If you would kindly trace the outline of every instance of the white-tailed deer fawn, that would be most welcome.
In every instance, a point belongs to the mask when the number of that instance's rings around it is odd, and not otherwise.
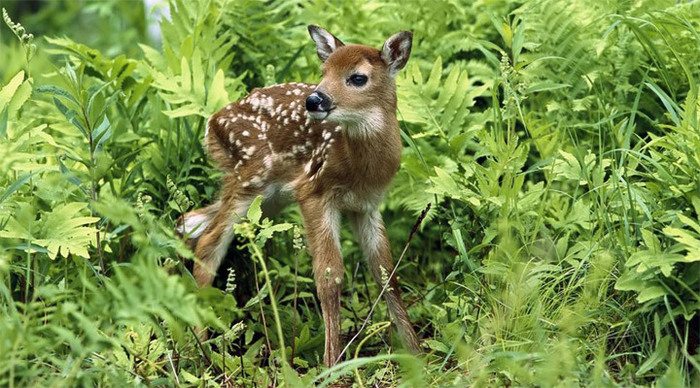
[[[246,212],[252,200],[259,195],[264,196],[266,209],[278,207],[289,199],[296,199],[301,209],[313,262],[313,270],[325,326],[324,364],[332,366],[340,356],[340,299],[344,275],[344,269],[339,240],[340,214],[347,214],[376,282],[380,283],[393,268],[390,246],[378,206],[399,166],[402,147],[396,115],[397,104],[394,77],[405,65],[411,53],[412,33],[400,32],[389,38],[380,50],[361,45],[346,45],[327,31],[316,26],[309,26],[309,32],[316,45],[318,55],[323,62],[323,79],[318,85],[291,83],[256,89],[243,100],[230,104],[209,119],[205,136],[208,153],[225,173],[219,201],[207,207],[187,213],[181,220],[178,231],[192,240],[198,260],[194,268],[194,275],[199,286],[209,286],[233,238],[232,224]],[[396,279],[392,278],[384,295],[392,318],[406,347],[415,353],[419,350],[418,340],[401,299]]]

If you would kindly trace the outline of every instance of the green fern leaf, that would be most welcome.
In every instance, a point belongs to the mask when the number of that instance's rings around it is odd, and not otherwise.
[[[20,205],[18,210],[14,216],[10,218],[5,226],[4,230],[0,231],[0,238],[15,239],[23,240],[24,242],[45,248],[50,259],[54,259],[59,255],[67,258],[71,254],[85,258],[89,258],[88,247],[96,245],[96,235],[97,229],[91,225],[97,222],[100,218],[81,215],[87,207],[86,203],[75,202],[57,206],[53,211],[43,213],[39,220],[34,221],[33,210],[29,204],[24,203]]]

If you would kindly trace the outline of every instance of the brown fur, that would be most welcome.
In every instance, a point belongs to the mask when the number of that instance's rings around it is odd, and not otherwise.
[[[323,79],[319,85],[292,83],[257,89],[240,102],[230,104],[209,119],[206,144],[211,157],[225,172],[220,204],[184,215],[184,219],[206,219],[208,223],[196,242],[195,253],[199,261],[195,264],[194,275],[200,286],[210,285],[231,238],[230,224],[244,211],[252,198],[262,194],[268,199],[280,192],[289,192],[299,203],[307,233],[318,297],[321,303],[326,333],[324,363],[329,366],[335,364],[340,352],[340,300],[344,271],[339,242],[338,230],[341,213],[349,215],[374,277],[381,284],[383,267],[387,274],[393,269],[390,247],[382,221],[377,209],[388,186],[399,167],[402,146],[396,116],[396,96],[395,85],[381,51],[366,46],[354,45],[343,46],[334,36],[334,45],[319,47],[319,56],[326,59],[323,68]],[[392,277],[390,290],[384,293],[391,315],[407,347],[418,352],[418,342],[401,299],[396,279]],[[315,90],[321,91],[332,99],[336,108],[325,120],[312,120],[305,108],[305,99]],[[366,74],[369,82],[362,88],[353,87],[345,81],[354,72]],[[404,63],[410,50],[410,32],[408,36],[408,52],[399,53]]]

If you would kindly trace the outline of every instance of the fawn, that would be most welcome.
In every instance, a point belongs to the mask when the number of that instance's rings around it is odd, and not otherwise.
[[[191,241],[196,257],[194,276],[199,286],[209,286],[233,238],[232,224],[246,213],[251,201],[260,194],[264,197],[263,212],[276,211],[292,199],[299,203],[313,262],[313,271],[325,326],[324,363],[328,366],[335,364],[340,356],[340,299],[344,274],[339,238],[341,212],[348,217],[375,279],[380,283],[393,268],[390,246],[378,207],[387,188],[399,167],[402,147],[396,115],[397,103],[394,75],[407,64],[412,44],[412,32],[399,32],[388,39],[381,50],[362,45],[346,45],[326,30],[311,24],[308,29],[323,65],[323,78],[318,85],[288,83],[253,90],[247,97],[222,109],[208,120],[205,142],[209,154],[225,173],[219,201],[207,207],[189,212],[181,218],[178,231]],[[392,318],[406,347],[411,351],[418,352],[419,344],[402,301],[396,279],[392,277],[384,295]]]

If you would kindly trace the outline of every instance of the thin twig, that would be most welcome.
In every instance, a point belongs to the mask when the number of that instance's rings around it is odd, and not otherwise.
[[[176,372],[174,364],[172,360],[172,351],[171,351],[167,353],[168,357],[169,363],[171,367],[176,384],[178,386],[180,385],[179,378],[177,372]]]
[[[202,354],[206,361],[209,365],[213,365],[211,359],[205,349],[201,341],[200,340],[198,335],[192,327],[188,325],[187,327],[193,336],[195,340],[195,343]]]
[[[355,341],[362,331],[365,328],[381,298],[387,289],[399,266],[409,247],[411,241],[431,207],[429,202],[425,209],[420,214],[409,235],[402,252],[394,266],[388,278],[374,302],[367,316],[363,322],[360,328],[343,349],[334,363],[339,363],[343,355],[349,348],[351,344]]]

